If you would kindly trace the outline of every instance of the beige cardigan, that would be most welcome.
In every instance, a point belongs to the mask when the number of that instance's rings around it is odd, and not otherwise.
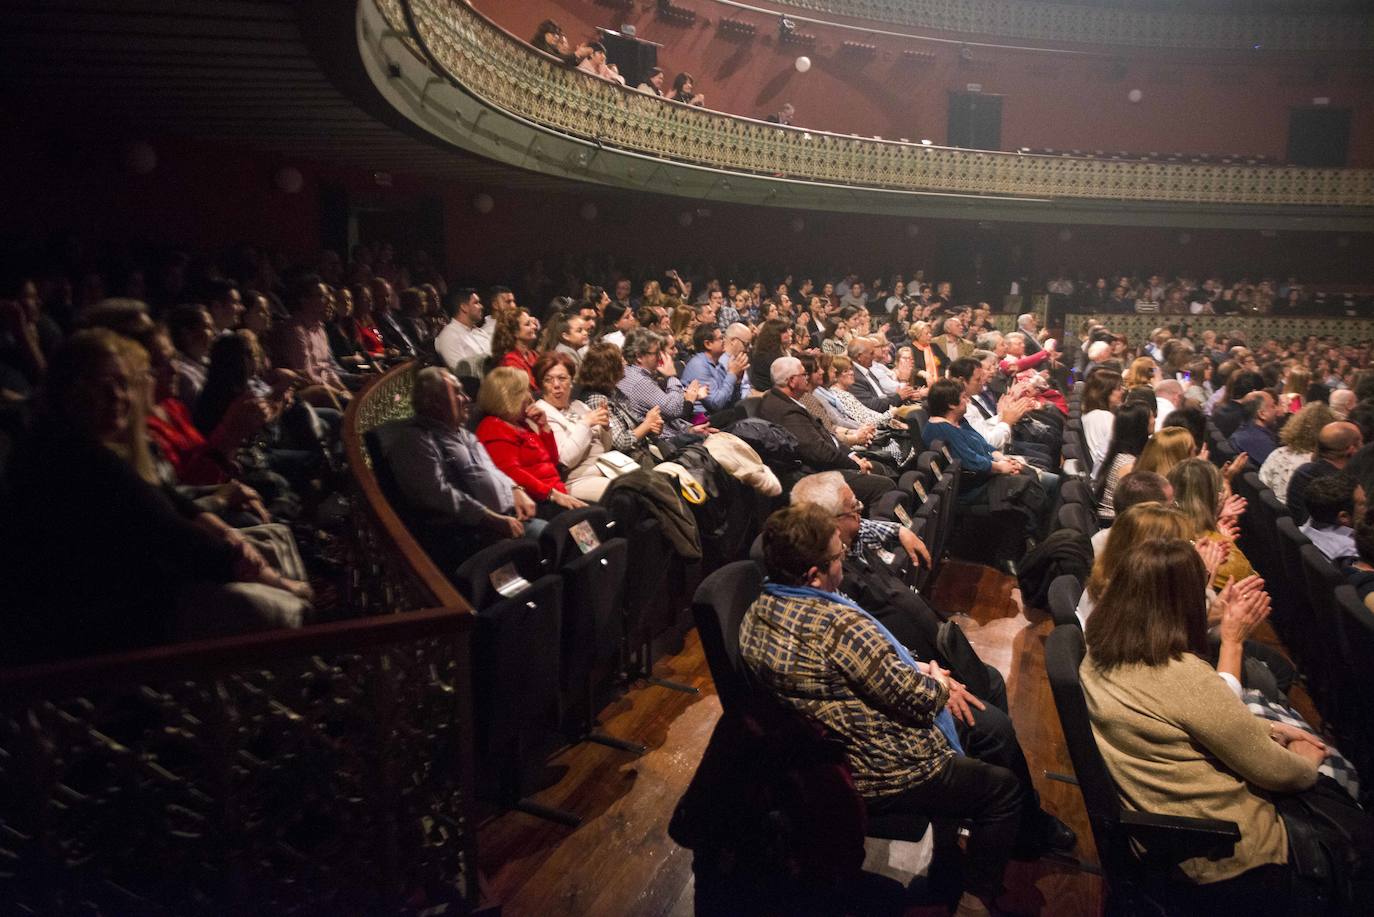
[[[1097,744],[1128,809],[1174,815],[1235,821],[1242,835],[1232,857],[1214,860],[1200,857],[1182,862],[1181,870],[1200,885],[1225,880],[1264,864],[1284,864],[1288,860],[1286,830],[1274,806],[1256,791],[1296,792],[1314,785],[1317,767],[1272,741],[1266,721],[1253,715],[1209,665],[1192,654],[1158,667],[1126,665],[1104,674],[1095,670],[1090,652],[1079,670]]]

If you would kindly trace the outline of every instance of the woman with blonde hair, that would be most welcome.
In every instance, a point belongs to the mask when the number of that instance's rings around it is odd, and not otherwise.
[[[664,305],[664,298],[659,281],[654,279],[650,279],[643,284],[641,301],[643,306],[656,307]]]
[[[680,347],[686,350],[690,349],[694,332],[698,322],[695,311],[689,306],[680,304],[670,310],[670,324],[672,336],[676,339]]]
[[[1229,546],[1226,557],[1214,573],[1211,584],[1219,590],[1231,579],[1239,581],[1255,574],[1251,564],[1236,544],[1233,521],[1222,516],[1230,496],[1220,472],[1211,462],[1198,458],[1189,458],[1178,463],[1166,475],[1174,490],[1176,504],[1180,511],[1192,521],[1195,531],[1194,538],[1218,541]]]
[[[1137,386],[1151,386],[1159,379],[1159,368],[1154,359],[1148,356],[1139,356],[1132,362],[1123,377],[1123,387],[1128,390]]]
[[[1193,536],[1193,524],[1180,510],[1149,500],[1129,507],[1113,522],[1104,548],[1097,554],[1076,611],[1081,626],[1086,627],[1088,619],[1109,584],[1116,575],[1124,558],[1134,546],[1148,539],[1171,538],[1190,540]]]
[[[485,415],[474,432],[498,468],[537,503],[551,503],[562,508],[577,508],[586,505],[569,494],[558,470],[559,455],[557,441],[543,410],[537,406],[529,388],[528,375],[515,367],[500,366],[494,369],[483,379],[478,395],[477,407]]]
[[[1326,403],[1317,401],[1306,405],[1284,425],[1279,435],[1281,445],[1268,456],[1259,470],[1259,475],[1263,484],[1272,490],[1278,500],[1285,503],[1289,483],[1294,472],[1302,465],[1315,459],[1320,431],[1327,424],[1335,421],[1335,417]]]
[[[1197,447],[1190,431],[1182,427],[1166,427],[1151,435],[1135,464],[1132,470],[1139,471],[1148,471],[1167,476],[1170,470],[1181,462],[1194,456]]]

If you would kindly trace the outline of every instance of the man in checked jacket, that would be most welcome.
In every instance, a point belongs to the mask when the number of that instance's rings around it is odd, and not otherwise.
[[[859,606],[838,593],[845,551],[833,514],[813,504],[800,504],[776,512],[764,526],[763,545],[768,581],[741,623],[740,654],[758,683],[793,708],[825,726],[843,744],[854,782],[871,814],[910,813],[914,817],[971,820],[958,914],[983,914],[1002,891],[1003,872],[1016,844],[1021,818],[1021,791],[1012,771],[964,755],[947,706],[952,688],[948,673],[933,663],[918,663],[894,636]]]

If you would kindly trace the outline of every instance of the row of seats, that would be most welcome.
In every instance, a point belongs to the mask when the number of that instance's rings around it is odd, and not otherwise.
[[[1102,870],[1108,882],[1107,913],[1168,912],[1176,879],[1178,862],[1198,856],[1230,856],[1242,836],[1235,822],[1162,815],[1123,808],[1117,788],[1098,749],[1079,678],[1079,669],[1087,650],[1076,610],[1084,585],[1076,575],[1057,576],[1048,587],[1048,605],[1055,627],[1046,642],[1046,671],[1074,770],[1073,781],[1082,792]],[[1065,471],[1060,490],[1062,501],[1057,517],[1058,525],[1090,539],[1100,528],[1091,486],[1092,462],[1082,434],[1080,402],[1083,385],[1080,381],[1068,398],[1070,413],[1064,436]]]

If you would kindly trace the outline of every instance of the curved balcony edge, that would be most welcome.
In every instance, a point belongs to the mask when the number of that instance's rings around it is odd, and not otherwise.
[[[679,196],[699,201],[924,218],[1207,228],[1249,228],[1359,232],[1374,230],[1374,170],[1167,165],[951,149],[799,130],[665,102],[568,69],[525,46],[466,5],[448,0],[359,0],[356,19],[357,48],[366,77],[387,108],[428,139],[519,168],[586,183]]]

